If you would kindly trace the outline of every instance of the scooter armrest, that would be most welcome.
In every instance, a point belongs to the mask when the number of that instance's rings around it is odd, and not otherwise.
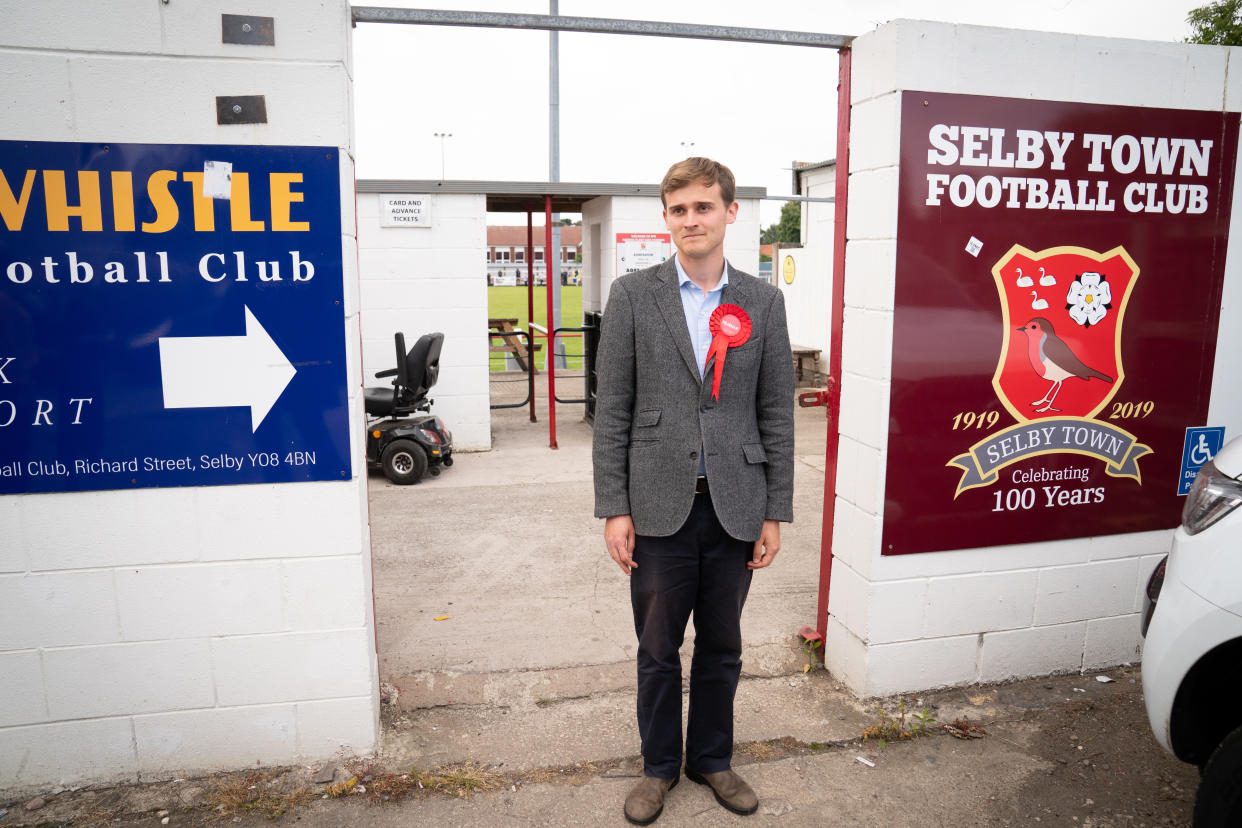
[[[391,376],[395,376],[398,372],[396,368],[393,368],[378,372],[375,375],[376,378],[382,378]]]

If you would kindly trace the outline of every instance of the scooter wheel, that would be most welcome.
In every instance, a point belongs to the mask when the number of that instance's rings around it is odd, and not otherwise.
[[[381,459],[381,467],[384,474],[393,484],[408,485],[418,483],[428,468],[428,462],[424,450],[415,442],[408,440],[394,440],[384,449]]]
[[[443,465],[447,467],[451,467],[454,463],[452,456],[448,456],[443,459]]]

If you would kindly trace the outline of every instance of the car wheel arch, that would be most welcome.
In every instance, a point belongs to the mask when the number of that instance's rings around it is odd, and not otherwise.
[[[1230,703],[1229,698],[1242,683],[1242,637],[1222,643],[1204,654],[1186,674],[1180,684],[1172,706],[1169,728],[1170,743],[1174,753],[1180,760],[1201,766],[1205,764],[1222,740],[1242,724],[1242,709]]]

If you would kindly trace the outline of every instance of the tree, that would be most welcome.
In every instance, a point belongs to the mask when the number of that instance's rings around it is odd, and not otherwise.
[[[779,222],[770,226],[762,231],[760,239],[760,244],[783,243],[798,244],[801,240],[801,202],[789,201],[783,205]]]
[[[1200,44],[1233,46],[1242,45],[1242,21],[1239,14],[1242,0],[1216,0],[1203,6],[1191,10],[1187,18],[1193,32],[1186,42]]]

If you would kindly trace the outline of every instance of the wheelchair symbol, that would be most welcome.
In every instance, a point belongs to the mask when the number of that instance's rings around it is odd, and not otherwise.
[[[1206,440],[1206,435],[1199,433],[1197,445],[1193,446],[1190,451],[1190,462],[1194,465],[1199,466],[1203,465],[1212,459],[1212,455],[1211,450]]]

